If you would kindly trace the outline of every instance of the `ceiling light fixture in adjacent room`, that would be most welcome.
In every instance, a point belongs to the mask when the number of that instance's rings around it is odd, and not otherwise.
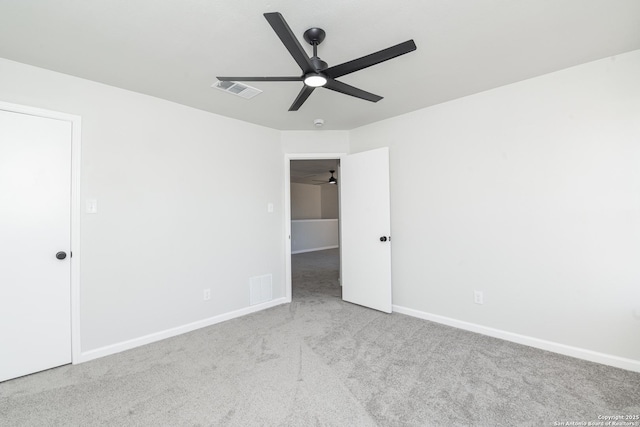
[[[331,176],[328,182],[330,184],[337,184],[337,180],[333,175],[335,172],[335,170],[330,170]]]

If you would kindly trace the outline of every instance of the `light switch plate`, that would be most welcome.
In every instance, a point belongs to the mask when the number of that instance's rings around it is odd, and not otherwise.
[[[479,291],[478,290],[474,291],[474,302],[477,304],[484,304],[483,297],[483,291]]]
[[[274,204],[272,203],[268,203],[267,208],[267,212],[269,213],[273,213],[274,211]]]
[[[96,214],[97,212],[97,200],[95,199],[86,199],[86,213],[91,214]]]

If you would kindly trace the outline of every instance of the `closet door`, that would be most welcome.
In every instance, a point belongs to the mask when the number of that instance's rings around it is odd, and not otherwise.
[[[71,122],[0,110],[0,344],[0,381],[6,380],[69,363],[71,359],[71,267]]]

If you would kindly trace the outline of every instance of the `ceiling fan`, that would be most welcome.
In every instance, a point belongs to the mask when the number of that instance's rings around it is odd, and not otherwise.
[[[337,184],[337,179],[333,176],[335,172],[335,170],[330,170],[331,176],[328,181],[324,180],[312,180],[321,184],[317,184],[315,185],[332,184]]]
[[[313,57],[309,58],[283,17],[279,12],[272,12],[263,14],[284,45],[302,70],[302,76],[280,77],[216,77],[220,81],[303,81],[304,85],[288,111],[297,111],[312,93],[316,87],[323,87],[341,93],[373,102],[377,102],[384,98],[336,80],[337,78],[391,59],[410,52],[416,50],[416,45],[412,39],[383,50],[331,67],[317,56],[317,47],[325,38],[326,32],[319,28],[309,28],[303,35],[304,39],[313,46]]]

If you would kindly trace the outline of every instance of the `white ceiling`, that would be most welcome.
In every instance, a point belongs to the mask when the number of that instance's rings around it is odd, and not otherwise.
[[[0,57],[14,60],[159,97],[211,112],[278,129],[314,129],[313,119],[324,118],[326,129],[350,129],[393,116],[557,70],[640,48],[640,0],[329,0],[321,1],[293,0],[0,0]],[[249,83],[265,92],[249,101],[209,87],[218,75],[289,76],[301,73],[296,64],[261,14],[280,11],[309,54],[312,48],[302,40],[302,33],[311,26],[322,27],[328,35],[319,48],[319,56],[332,66],[414,38],[417,51],[338,79],[386,98],[376,104],[323,89],[316,90],[298,112],[287,111],[303,84],[297,82]]]

